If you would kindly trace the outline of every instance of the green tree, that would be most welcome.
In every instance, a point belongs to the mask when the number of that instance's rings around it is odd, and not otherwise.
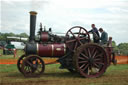
[[[119,50],[122,55],[128,55],[128,43],[121,43],[117,46]]]
[[[22,33],[18,35],[20,35],[20,37],[24,37],[28,38],[28,35],[26,33]]]
[[[28,35],[25,33],[17,34],[11,33],[13,32],[9,33],[1,33],[0,31],[0,40],[6,41],[7,40],[7,36],[20,37],[28,38]]]
[[[115,41],[112,41],[112,46],[114,47],[114,51],[117,53],[119,49],[118,48]]]

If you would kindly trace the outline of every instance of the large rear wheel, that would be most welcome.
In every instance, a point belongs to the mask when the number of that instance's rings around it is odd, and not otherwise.
[[[107,56],[105,50],[100,46],[96,44],[83,44],[85,45],[81,45],[76,51],[73,58],[75,60],[73,60],[76,70],[83,76],[89,78],[93,78],[101,76],[105,71],[107,67]]]

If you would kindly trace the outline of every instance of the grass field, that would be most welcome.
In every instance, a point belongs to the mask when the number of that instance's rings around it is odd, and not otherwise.
[[[59,64],[46,65],[46,66],[44,74],[40,75],[40,77],[32,78],[26,78],[18,71],[17,66],[16,64],[9,64],[7,65],[0,65],[0,85],[128,85],[128,64],[122,64],[115,66],[112,65],[109,67],[108,68],[104,75],[98,78],[85,78],[81,77],[78,73],[72,74],[74,73],[71,73],[67,70],[66,69],[64,70],[59,69]],[[9,55],[2,55],[1,57],[0,55],[0,59],[18,59],[18,57],[14,58],[13,55],[7,56]],[[20,56],[24,52],[19,50],[17,55]],[[2,52],[0,49],[0,53]]]
[[[40,77],[32,78],[25,78],[18,70],[16,65],[14,64],[10,65],[0,65],[0,85],[128,85],[128,66],[127,64],[123,65],[119,65],[115,66],[112,65],[109,67],[104,75],[98,78],[84,78],[79,75],[80,74],[75,74],[71,73],[66,70],[57,69],[59,68],[59,64],[47,65],[46,64],[46,68],[44,74],[43,73]]]
[[[3,55],[3,52],[0,48],[0,54],[2,54],[0,57],[0,59],[14,59],[14,55]],[[17,50],[17,54],[15,58],[16,59],[18,59],[23,53],[24,55],[24,51],[22,50]]]

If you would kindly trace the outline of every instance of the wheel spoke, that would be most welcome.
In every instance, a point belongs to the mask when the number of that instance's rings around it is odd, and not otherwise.
[[[91,53],[88,47],[87,51],[88,50],[89,57],[91,57]]]
[[[79,30],[78,38],[79,38],[81,31],[81,27]]]
[[[76,42],[75,41],[77,40],[75,39],[71,40],[66,41],[66,43]]]
[[[24,69],[25,71],[27,68],[27,66],[25,66]]]
[[[32,62],[33,62],[33,59],[32,58],[28,59]]]
[[[30,67],[28,67],[28,72],[31,73],[32,72]]]
[[[93,48],[92,53],[92,58],[94,58],[97,53],[97,52],[96,48]]]
[[[94,63],[94,67],[99,68],[101,67],[97,64],[95,63]]]
[[[90,71],[88,66],[88,75],[90,75]]]
[[[80,66],[81,69],[86,65],[84,64]]]
[[[96,56],[97,52],[96,50],[92,57],[93,58]]]
[[[28,61],[27,60],[27,65],[28,63],[31,67],[33,65]]]
[[[77,37],[72,33],[71,29],[69,32],[74,36],[75,39]]]
[[[97,59],[99,58],[95,59],[93,60],[95,61],[100,61],[102,59]]]
[[[79,38],[79,40],[82,40],[87,38],[85,37],[81,37],[83,38]]]
[[[93,46],[90,48],[93,48],[91,53],[94,54],[94,53],[96,49],[97,48]]]
[[[74,47],[74,51],[77,47],[78,43],[76,42]]]
[[[82,46],[84,44],[79,40],[79,42]]]
[[[84,71],[88,68],[89,64],[85,64],[87,65],[82,69]]]
[[[81,53],[80,53],[84,58],[88,59],[88,58],[85,54]]]
[[[102,55],[104,54],[102,53],[101,53],[97,55],[93,58],[102,57],[104,57]]]
[[[24,69],[26,72],[28,68],[27,67],[26,65],[24,68]]]
[[[86,56],[89,57],[89,55],[87,51],[87,49],[86,47],[83,51]]]
[[[25,70],[26,72],[25,73],[31,72],[29,70],[29,66],[26,66]]]
[[[100,62],[94,62],[101,65],[104,65],[104,63]]]
[[[77,63],[87,63],[89,61],[80,61]]]
[[[37,58],[35,64],[38,65],[39,61],[38,63],[38,59]]]

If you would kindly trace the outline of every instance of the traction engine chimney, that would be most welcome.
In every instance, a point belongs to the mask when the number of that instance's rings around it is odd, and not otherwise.
[[[34,42],[35,38],[35,33],[36,21],[36,16],[37,12],[33,11],[30,11],[30,35],[29,40],[30,42]]]

